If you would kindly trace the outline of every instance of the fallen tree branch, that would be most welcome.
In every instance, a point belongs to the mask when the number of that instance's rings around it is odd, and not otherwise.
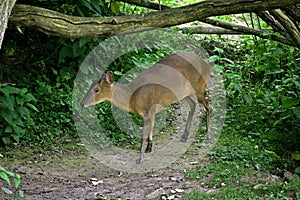
[[[281,24],[271,15],[269,11],[264,11],[260,12],[256,12],[256,14],[270,26],[275,30],[273,31],[275,31],[286,37],[289,37],[289,35],[287,34],[285,29],[282,24]]]
[[[201,21],[214,26],[222,27],[223,28],[209,27],[200,27],[180,28],[184,33],[197,34],[240,34],[244,33],[245,34],[249,34],[258,36],[262,38],[270,38],[270,37],[274,40],[290,45],[295,46],[292,38],[281,23],[280,23],[267,11],[256,12],[257,15],[273,28],[275,32],[279,32],[282,36],[272,35],[267,36],[263,30],[255,29],[248,27],[241,26],[236,24],[228,23],[220,20],[209,18],[203,19]],[[155,3],[150,2],[144,3],[140,0],[122,0],[120,1],[144,7],[159,10],[159,5]],[[300,21],[296,19],[299,17],[299,13],[297,9],[297,4],[292,6],[283,8],[286,10],[290,11],[289,14],[295,17],[295,21]],[[162,10],[166,9],[170,9],[172,8],[164,5],[161,5]],[[294,37],[298,36],[294,34]],[[297,43],[296,46],[300,46]],[[293,26],[297,28],[297,26]]]
[[[296,4],[288,7],[282,8],[281,9],[286,12],[284,13],[290,17],[288,18],[290,18],[294,21],[298,23],[299,26],[300,20],[300,4]],[[298,28],[299,30],[299,27]]]
[[[249,34],[258,36],[262,38],[266,38],[266,39],[270,38],[272,39],[288,45],[295,46],[295,43],[294,43],[287,38],[286,38],[282,36],[265,34],[265,31],[270,31],[268,30],[263,30],[251,28],[243,26],[237,24],[229,23],[222,21],[210,18],[208,18],[202,21],[216,26],[217,26],[234,31],[236,31],[241,32],[245,34]]]
[[[180,28],[180,29],[183,33],[196,34],[237,34],[235,35],[243,34],[242,32],[234,31],[222,28],[216,27],[204,27],[198,26],[200,27],[188,27]]]
[[[171,9],[134,16],[122,16],[99,18],[91,18],[70,16],[46,9],[24,5],[15,5],[12,13],[8,21],[13,25],[32,27],[37,29],[47,34],[71,38],[100,37],[112,36],[120,33],[142,31],[152,28],[161,28],[173,26],[198,20],[202,20],[210,16],[232,14],[266,10],[289,6],[300,2],[300,0],[263,0],[232,0],[228,1],[220,0],[211,0],[195,4]]]
[[[293,5],[288,7],[282,8],[290,18],[291,18],[295,21],[299,23],[300,23],[300,4],[295,4],[297,5]]]
[[[300,34],[297,27],[292,20],[279,9],[275,9],[275,10],[270,11],[271,13],[276,19],[278,21],[284,26],[289,35],[292,39],[294,43],[296,43],[297,46],[300,46]]]

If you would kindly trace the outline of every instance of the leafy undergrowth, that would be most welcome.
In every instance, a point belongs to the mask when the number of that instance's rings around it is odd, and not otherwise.
[[[291,166],[291,161],[280,158],[276,153],[260,145],[250,134],[246,137],[231,129],[225,128],[223,135],[220,138],[217,144],[208,155],[210,161],[206,164],[201,164],[196,171],[194,170],[188,172],[187,177],[193,180],[197,180],[205,188],[206,192],[200,192],[196,190],[184,196],[184,199],[259,199],[300,199],[300,180],[297,175],[290,172],[285,169],[286,166]]]
[[[218,42],[214,44],[215,55],[211,57],[215,63],[215,67],[224,75],[224,85],[227,95],[227,116],[221,138],[209,154],[209,162],[204,165],[200,165],[197,170],[190,171],[187,176],[193,180],[198,180],[199,183],[207,188],[207,192],[194,191],[184,197],[187,199],[300,199],[300,182],[298,177],[300,172],[299,125],[300,116],[299,97],[299,51],[294,48],[263,40],[254,41],[254,45],[249,41],[245,43],[247,47],[253,46],[254,48],[243,48],[244,41],[235,43],[236,49],[232,48],[229,44],[218,48]],[[241,53],[248,56],[235,57]]]

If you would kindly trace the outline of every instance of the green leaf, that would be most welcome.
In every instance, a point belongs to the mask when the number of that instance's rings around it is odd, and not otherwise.
[[[285,108],[291,108],[299,103],[300,101],[299,99],[297,99],[289,97],[286,97],[282,99],[282,107]]]
[[[275,70],[267,72],[266,75],[273,75],[282,73],[285,71],[282,69],[277,69],[279,70]]]
[[[21,98],[17,96],[16,96],[15,100],[16,98],[16,103],[19,105],[23,105],[25,101],[24,98]]]
[[[300,119],[300,106],[297,107],[293,109],[293,113],[295,114],[298,119]]]
[[[255,70],[259,72],[259,71],[263,71],[267,69],[267,65],[262,65],[255,67]]]
[[[19,94],[23,96],[28,92],[28,89],[26,88],[22,88],[21,90],[20,88],[20,93]]]
[[[10,180],[6,172],[0,172],[0,176],[8,185],[12,184],[10,182]]]
[[[20,140],[19,139],[19,135],[14,134],[13,137],[14,141],[15,140],[18,144]],[[22,128],[22,130],[23,130],[23,129]]]
[[[2,92],[5,96],[9,96],[10,93],[8,88],[6,87],[8,86],[3,86],[5,87],[0,87],[0,95]]]
[[[298,167],[295,169],[295,173],[300,174],[300,167]]]
[[[267,149],[263,150],[269,155],[275,158],[279,159],[280,158],[274,151],[266,150]]]
[[[63,62],[65,59],[65,58],[70,57],[74,56],[73,55],[73,50],[71,46],[69,45],[67,45],[63,47],[60,52],[59,59],[59,63]]]
[[[114,74],[117,75],[121,76],[122,74],[122,72],[118,71],[114,71]]]
[[[111,4],[111,9],[115,15],[118,15],[121,9],[120,10],[121,3],[118,1],[113,1]]]
[[[25,98],[27,102],[34,101],[35,103],[36,99],[31,93],[26,93],[28,94],[24,95],[24,99]]]
[[[0,165],[0,170],[4,172],[8,175],[10,176],[14,176],[14,173],[6,170],[6,169],[1,166]]]
[[[7,175],[11,176],[15,176],[16,175],[12,172],[6,170],[4,171]]]
[[[6,95],[4,96],[9,96],[11,94],[19,94],[21,90],[18,88],[10,86],[5,86],[1,88],[0,87],[0,91],[1,91]]]
[[[7,123],[12,126],[16,124],[15,123],[13,120],[13,115],[14,117],[13,113],[9,112],[0,112],[0,117],[1,115],[3,119],[4,118]]]
[[[223,58],[223,60],[228,62],[229,63],[233,65],[235,64],[234,61],[231,60],[227,58]]]
[[[11,95],[7,96],[2,96],[0,100],[2,101],[2,102],[9,110],[14,111],[15,99],[15,97]]]
[[[14,193],[9,189],[5,187],[1,187],[1,188],[6,194],[11,195]]]
[[[234,88],[240,92],[242,92],[242,85],[239,83],[234,83]]]
[[[26,131],[22,128],[18,126],[14,126],[16,127],[13,127],[14,131],[18,134],[24,134],[25,132]],[[15,138],[15,136],[16,136],[18,135],[14,135],[14,138],[17,142],[18,138]]]
[[[95,12],[99,14],[103,13],[102,12],[102,10],[99,4],[99,1],[95,0],[92,0],[91,2],[93,6],[95,9],[93,9],[94,11]]]
[[[90,5],[89,1],[82,1],[80,2],[90,10],[93,10],[92,6]]]
[[[21,190],[19,190],[19,195],[22,199],[24,196],[24,192]]]
[[[28,103],[27,106],[37,112],[39,112],[39,110],[32,104]]]
[[[73,56],[76,57],[80,55],[83,55],[86,49],[86,47],[84,46],[80,46],[80,44],[81,43],[77,42],[73,45]]]
[[[288,118],[291,116],[289,115],[285,115],[287,116],[284,116],[280,118],[273,123],[273,126],[275,126],[283,122]]]
[[[214,67],[217,72],[222,73],[224,70],[224,66],[216,64],[215,63]]]
[[[81,47],[91,41],[91,39],[87,38],[82,38],[84,39],[79,39],[79,46]]]
[[[29,118],[30,117],[30,113],[28,109],[25,107],[19,107],[16,109],[21,116],[25,118]]]
[[[3,137],[2,140],[4,143],[4,144],[8,145],[6,144],[11,144],[12,143],[10,138],[8,137]]]
[[[11,126],[8,126],[6,127],[4,132],[7,133],[12,133],[12,131],[13,131]]]
[[[283,48],[278,48],[274,51],[273,56],[276,57],[280,56],[285,53],[284,52],[282,49]]]
[[[252,105],[253,100],[251,96],[246,94],[245,93],[244,97],[247,103],[247,104]]]
[[[297,152],[291,154],[291,157],[295,160],[300,160],[300,152],[299,151],[295,151]]]
[[[209,62],[214,62],[218,60],[220,60],[220,56],[216,55],[211,56],[209,58]]]
[[[54,69],[52,69],[53,74],[57,76],[58,75],[58,71]]]
[[[16,177],[14,177],[15,188],[18,188],[21,182],[21,178],[20,174],[16,174]]]

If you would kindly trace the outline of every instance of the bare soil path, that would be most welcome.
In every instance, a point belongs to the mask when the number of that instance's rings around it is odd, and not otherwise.
[[[25,199],[31,200],[52,199],[119,199],[159,199],[163,198],[164,194],[172,194],[172,199],[180,199],[184,194],[196,189],[203,192],[207,189],[198,182],[193,180],[186,179],[185,171],[191,169],[196,169],[195,160],[191,160],[191,155],[187,156],[185,155],[176,162],[172,164],[168,167],[157,171],[140,174],[126,173],[114,170],[102,164],[92,157],[85,155],[69,155],[65,157],[57,156],[52,156],[36,161],[16,161],[4,166],[14,172],[21,174],[22,179],[21,188],[25,193]],[[0,193],[0,199],[6,199],[1,197],[2,193]]]

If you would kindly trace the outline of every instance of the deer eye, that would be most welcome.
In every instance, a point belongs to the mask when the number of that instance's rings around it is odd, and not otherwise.
[[[98,93],[100,91],[99,88],[94,88],[94,93]]]

